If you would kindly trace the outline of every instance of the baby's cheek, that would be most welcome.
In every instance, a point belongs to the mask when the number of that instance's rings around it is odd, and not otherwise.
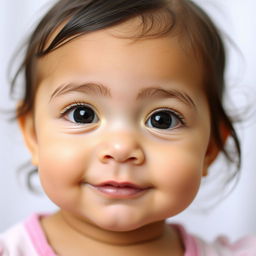
[[[77,153],[77,148],[74,146],[55,143],[49,143],[48,146],[44,145],[45,146],[40,147],[39,156],[39,175],[42,186],[45,192],[52,201],[57,205],[62,207],[66,204],[70,202],[72,198],[79,198],[80,189],[80,182],[84,174],[86,168],[85,164],[87,160]]]
[[[61,143],[55,142],[57,143],[49,143],[48,146],[44,146],[40,147],[39,156],[39,174],[42,179],[46,179],[50,182],[55,186],[60,186],[71,185],[78,182],[84,174],[86,167],[86,155],[83,155],[76,144],[72,145]]]
[[[190,189],[192,190],[197,188],[200,182],[201,178],[201,168],[194,160],[190,159],[184,160],[182,161],[176,158],[176,160],[171,163],[167,166],[162,167],[163,171],[162,181],[167,189],[171,189],[172,188],[180,192],[184,191],[184,189],[188,190]],[[163,178],[164,177],[166,177],[166,179]]]
[[[192,153],[192,152],[184,152],[180,153],[176,148],[176,152],[174,152],[167,157],[167,154],[159,163],[157,167],[158,169],[158,174],[154,178],[159,187],[163,192],[164,194],[169,196],[170,200],[177,200],[180,202],[184,202],[185,205],[189,204],[194,198],[199,188],[201,179],[202,167],[200,156]],[[163,153],[160,157],[159,158],[163,157]]]

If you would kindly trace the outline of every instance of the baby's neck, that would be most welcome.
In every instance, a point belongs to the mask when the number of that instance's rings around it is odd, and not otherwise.
[[[80,252],[85,251],[90,255],[101,255],[102,252],[105,255],[126,255],[125,251],[138,255],[170,255],[170,251],[174,255],[183,255],[182,244],[176,231],[166,225],[164,221],[153,223],[132,231],[122,232],[115,232],[102,229],[88,222],[74,218],[67,213],[61,211],[42,220],[42,225],[48,238],[49,242],[60,256],[68,255],[63,253],[69,251],[69,248],[79,248]],[[159,254],[160,249],[163,249],[163,253]],[[72,255],[80,255],[80,253],[74,254],[74,250]],[[137,254],[139,250],[141,254]]]

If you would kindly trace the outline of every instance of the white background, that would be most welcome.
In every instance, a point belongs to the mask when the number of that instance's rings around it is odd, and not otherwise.
[[[229,57],[227,79],[233,100],[238,106],[251,105],[249,120],[245,122],[239,133],[242,141],[243,157],[243,163],[239,183],[229,197],[212,209],[198,211],[197,207],[209,202],[207,197],[198,201],[182,214],[174,218],[177,221],[185,223],[189,230],[200,235],[207,240],[211,240],[219,234],[226,234],[233,240],[248,233],[256,234],[256,160],[256,117],[254,103],[256,99],[256,48],[256,20],[255,16],[256,4],[255,0],[201,0],[197,0],[212,16],[222,30],[226,32],[240,49],[243,57],[239,56],[228,44]],[[0,112],[0,232],[34,212],[40,211],[49,212],[56,208],[44,195],[34,195],[25,188],[24,177],[18,176],[17,169],[24,161],[29,160],[29,155],[23,145],[16,123],[7,121],[8,116]],[[0,110],[14,108],[15,102],[9,100],[9,85],[6,77],[7,65],[11,56],[31,29],[34,23],[47,9],[53,1],[41,0],[0,0],[0,98]],[[225,168],[219,163],[216,170],[220,172]]]

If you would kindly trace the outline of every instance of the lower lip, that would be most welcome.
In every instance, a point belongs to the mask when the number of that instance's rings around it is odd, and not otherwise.
[[[105,186],[96,186],[92,185],[90,186],[101,194],[108,197],[108,198],[119,199],[130,199],[138,197],[145,193],[148,189],[148,188],[143,189],[130,187],[123,187]]]

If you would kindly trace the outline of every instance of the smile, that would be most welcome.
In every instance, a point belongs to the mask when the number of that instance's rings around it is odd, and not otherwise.
[[[128,182],[124,182],[108,181],[96,185],[92,185],[90,184],[91,187],[101,194],[109,198],[116,199],[130,199],[138,197],[145,193],[146,191],[150,189],[150,187],[142,187],[135,184]]]

